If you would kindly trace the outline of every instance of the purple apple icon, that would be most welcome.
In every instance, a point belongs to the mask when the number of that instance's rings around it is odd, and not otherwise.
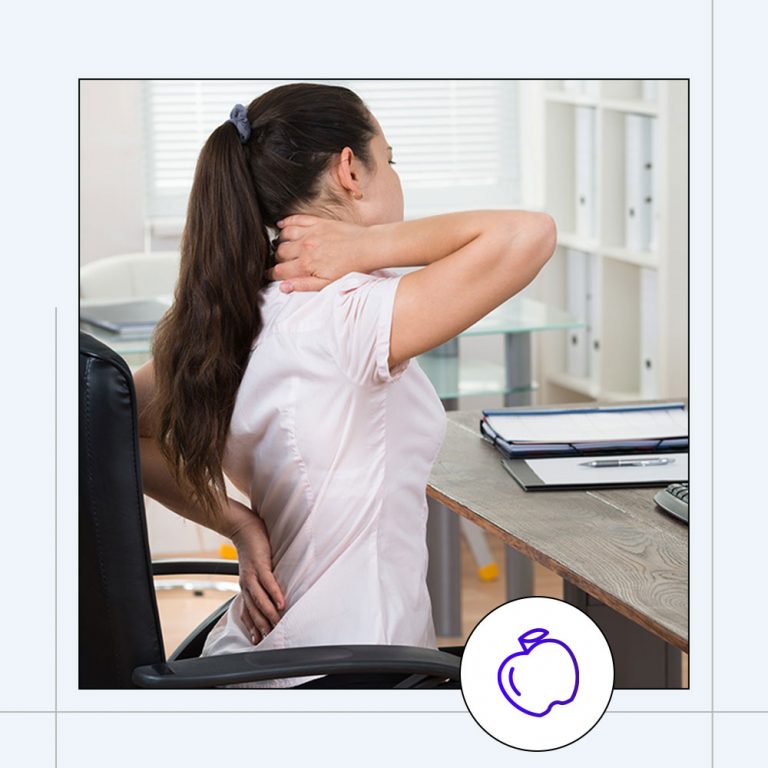
[[[566,705],[573,701],[578,691],[579,679],[579,667],[573,652],[564,642],[550,637],[547,629],[535,628],[527,631],[518,638],[522,650],[507,656],[498,668],[497,680],[501,692],[514,707],[525,714],[536,717],[542,717],[548,714],[556,704]]]

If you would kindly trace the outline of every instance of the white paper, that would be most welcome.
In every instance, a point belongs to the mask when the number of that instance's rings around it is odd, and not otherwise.
[[[494,415],[487,417],[487,421],[497,435],[508,442],[562,443],[585,442],[599,442],[615,440],[649,440],[688,436],[688,413],[684,408],[660,409],[618,411],[606,410],[529,415],[514,414]]]
[[[639,456],[635,454],[593,457],[585,456],[537,459],[525,459],[528,465],[545,484],[552,485],[585,485],[599,483],[638,483],[655,482],[664,483],[683,482],[688,480],[688,453],[665,453]],[[673,461],[669,464],[658,466],[610,467],[596,467],[580,466],[594,458],[605,460],[634,460],[656,458],[665,458]]]

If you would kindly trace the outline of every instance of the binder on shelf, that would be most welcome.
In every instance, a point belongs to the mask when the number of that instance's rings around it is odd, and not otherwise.
[[[685,405],[676,401],[645,405],[589,406],[584,408],[540,409],[509,408],[501,410],[483,411],[480,426],[481,436],[493,445],[507,458],[540,458],[561,456],[635,454],[688,452],[688,420]]]
[[[655,208],[654,131],[655,118],[642,115],[628,114],[625,118],[625,169],[626,197],[625,216],[626,246],[629,250],[640,251],[650,251],[655,244],[654,219]]]
[[[588,319],[588,274],[589,254],[575,249],[566,249],[566,271],[567,311],[586,324]],[[566,372],[571,376],[579,378],[588,378],[590,372],[589,359],[589,351],[587,345],[587,330],[584,326],[568,330],[566,349]]]
[[[641,268],[640,274],[640,395],[645,399],[653,399],[658,397],[658,360],[659,344],[658,311],[658,296],[657,289],[658,275],[656,270],[651,268]]]
[[[588,254],[586,279],[587,285],[586,308],[586,316],[587,324],[585,336],[587,348],[587,368],[589,377],[595,384],[600,384],[602,368],[602,336],[603,332],[602,321],[603,302],[602,298],[603,286],[603,264],[602,257],[598,254]]]
[[[584,85],[585,81],[576,79],[566,79],[562,81],[563,92],[573,94],[584,94]]]
[[[658,80],[641,80],[641,96],[644,101],[654,103],[658,101]]]
[[[562,88],[564,92],[577,95],[589,96],[591,98],[599,98],[600,94],[600,80],[572,79],[562,80]]]
[[[582,80],[584,93],[592,98],[600,98],[600,80]]]
[[[657,165],[658,151],[658,130],[659,124],[657,119],[653,117],[648,117],[649,131],[649,141],[650,145],[649,152],[651,159],[650,179],[646,182],[650,191],[651,201],[649,207],[649,221],[648,250],[653,251],[657,251],[658,224],[659,176],[656,169]]]
[[[592,238],[596,236],[597,207],[596,194],[596,111],[595,107],[575,106],[576,121],[576,231],[579,235]]]

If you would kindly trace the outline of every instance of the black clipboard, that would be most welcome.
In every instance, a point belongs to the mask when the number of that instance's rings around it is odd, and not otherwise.
[[[684,482],[688,480],[687,463],[679,462],[669,465],[667,475],[661,478],[650,476],[643,478],[642,473],[638,472],[638,477],[632,481],[623,481],[617,482],[611,479],[611,468],[589,469],[589,472],[596,472],[594,479],[583,483],[553,483],[544,481],[531,467],[526,459],[502,459],[501,463],[504,468],[524,491],[573,490],[604,488],[655,487],[665,487],[674,482]],[[678,453],[677,457],[684,457],[686,453]],[[646,466],[643,470],[648,471]]]

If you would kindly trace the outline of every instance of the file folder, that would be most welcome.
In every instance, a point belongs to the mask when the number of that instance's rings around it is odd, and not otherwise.
[[[603,257],[599,254],[588,254],[586,279],[588,288],[586,301],[587,321],[586,336],[587,356],[587,368],[588,376],[593,382],[600,384],[602,377],[602,347],[603,325],[602,321],[603,307]]]
[[[585,83],[586,81],[578,79],[564,79],[562,82],[562,88],[565,93],[578,94],[585,94]]]
[[[653,118],[641,115],[627,114],[625,120],[626,132],[625,136],[626,224],[626,248],[636,251],[651,251],[655,246],[655,203],[654,136],[655,122]]]
[[[507,458],[535,458],[606,454],[645,454],[655,452],[688,452],[688,433],[687,412],[683,403],[646,404],[539,410],[513,408],[482,412],[480,427],[481,436],[493,445]]]
[[[600,88],[601,80],[588,80],[582,80],[584,93],[592,98],[600,98]]]
[[[641,97],[643,101],[652,102],[658,102],[658,81],[645,79],[641,81]]]
[[[566,249],[567,310],[581,322],[588,323],[588,281],[589,277],[588,262],[590,255],[578,250]],[[566,360],[566,370],[569,375],[580,378],[588,378],[590,370],[587,330],[586,326],[568,330]]]
[[[576,106],[576,115],[576,231],[580,236],[593,237],[597,236],[596,163],[597,156],[596,147],[596,111],[595,107]]]
[[[653,399],[658,397],[658,348],[659,344],[658,321],[658,299],[657,290],[658,280],[656,268],[641,268],[640,273],[640,396],[645,399]]]

